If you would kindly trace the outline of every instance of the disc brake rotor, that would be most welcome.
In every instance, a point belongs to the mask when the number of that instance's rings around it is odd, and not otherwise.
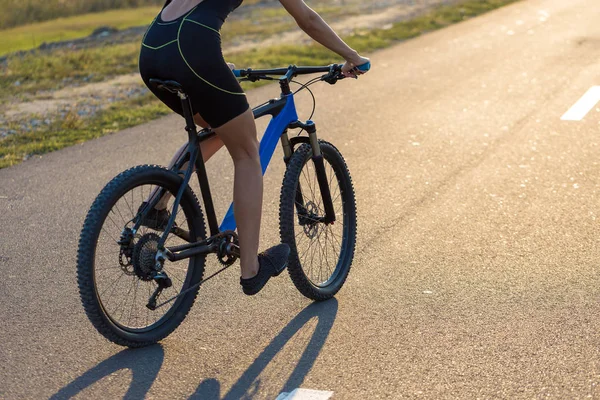
[[[305,204],[305,208],[307,213],[306,218],[307,222],[303,227],[305,234],[308,238],[313,239],[317,236],[319,229],[318,215],[319,209],[317,205],[314,202],[310,201]]]

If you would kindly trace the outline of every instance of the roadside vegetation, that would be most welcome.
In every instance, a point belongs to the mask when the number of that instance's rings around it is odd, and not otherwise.
[[[99,27],[108,27],[121,30],[133,27],[147,26],[153,19],[161,8],[155,5],[132,9],[114,10],[61,18],[49,21],[23,25],[8,29],[0,30],[0,56],[10,53],[38,48],[42,44],[85,37],[91,34]],[[227,41],[233,38],[243,38],[249,40],[255,40],[292,29],[295,25],[283,8],[256,8],[250,7],[252,2],[245,1],[242,9],[246,8],[250,10],[243,14],[245,18],[238,18],[235,24],[227,24],[223,39]],[[316,4],[315,9],[326,18],[332,17],[337,18],[357,14],[359,10],[355,7],[346,7]],[[139,41],[139,35],[135,35],[130,41]]]
[[[56,51],[43,57],[34,54],[7,59],[5,68],[0,69],[0,103],[12,96],[31,97],[37,90],[60,87],[74,81],[86,82],[103,80],[110,76],[136,72],[139,43],[135,42],[106,47],[100,47],[71,51]],[[140,97],[118,102],[90,117],[82,117],[70,111],[62,120],[41,126],[24,133],[10,135],[0,139],[0,168],[14,165],[34,154],[42,154],[146,122],[169,113],[168,109],[149,94]],[[358,32],[343,38],[360,52],[374,51],[475,16],[518,0],[467,0],[458,4],[438,7],[420,16],[382,28]],[[301,65],[327,64],[338,61],[338,57],[319,45],[293,45],[288,44],[253,48],[227,55],[227,59],[240,67],[251,66],[256,68],[282,66],[292,62]],[[236,36],[225,29],[223,36],[225,42]],[[242,29],[236,24],[228,24],[229,29]],[[273,27],[265,27],[267,32]]]
[[[0,55],[37,48],[44,43],[67,40],[89,36],[97,27],[107,26],[118,29],[124,29],[129,27],[146,25],[153,19],[157,12],[158,6],[150,6],[133,9],[115,10],[69,17],[60,18],[50,21],[28,24],[6,29],[0,31],[1,40],[0,45]]]
[[[2,9],[2,13],[0,13],[0,29],[4,29],[32,23],[51,20],[63,17],[103,11],[108,10],[131,8],[136,8],[149,5],[155,5],[164,4],[164,0],[71,0],[67,1],[61,0],[0,0],[0,9]]]
[[[166,0],[51,0],[0,0],[0,9],[2,9],[2,13],[0,13],[0,30],[32,23],[53,20],[60,18],[90,13],[97,13],[108,10],[133,9],[151,5],[156,6],[162,6]],[[269,3],[279,0],[245,0],[245,4],[250,5],[261,3]]]
[[[0,169],[17,164],[35,154],[43,154],[122,130],[148,121],[169,114],[170,110],[154,98],[149,92],[144,95],[136,98],[114,103],[108,108],[100,112],[94,117],[90,119],[83,119],[75,112],[70,112],[62,119],[56,121],[48,126],[43,126],[26,133],[8,136],[0,141]]]
[[[137,34],[129,42],[112,45],[74,49],[69,47],[48,52],[41,51],[8,57],[4,66],[0,66],[0,103],[8,100],[9,95],[15,96],[31,94],[41,90],[58,89],[77,83],[98,82],[117,75],[136,72],[140,46],[141,37]],[[247,17],[225,25],[222,34],[224,49],[234,42],[245,41],[254,42],[294,28],[295,23],[282,8],[270,9],[262,9],[250,10]],[[88,15],[81,17],[75,17],[56,22],[56,26],[62,23],[63,29],[49,27],[54,21],[34,25],[38,31],[48,35],[69,34],[77,35],[79,27],[85,26],[88,31],[99,25],[92,21],[103,21],[100,25],[105,25],[114,11],[103,13]],[[123,25],[113,25],[118,28],[132,25],[149,24],[158,10],[154,8],[141,8],[137,14],[132,14],[129,10],[119,11],[122,15],[114,21],[122,21]],[[327,6],[318,6],[314,8],[326,18],[338,18],[357,14],[356,8],[347,8]],[[19,35],[8,36],[6,41],[0,42],[0,56],[3,50],[14,45],[16,49],[22,50],[30,47],[19,45]],[[19,27],[14,30],[26,32],[25,27]],[[71,32],[65,26],[72,27]],[[66,20],[73,20],[65,25]]]

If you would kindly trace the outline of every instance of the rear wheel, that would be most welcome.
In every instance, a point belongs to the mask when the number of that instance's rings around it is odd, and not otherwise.
[[[289,161],[283,182],[280,200],[280,233],[282,242],[288,244],[291,249],[288,271],[293,282],[299,291],[308,298],[319,301],[326,300],[334,296],[342,287],[349,273],[353,259],[356,240],[356,208],[354,192],[350,175],[343,157],[333,145],[324,141],[319,141],[336,218],[335,222],[331,224],[319,222],[319,218],[325,216],[324,208],[315,168],[312,160],[312,147],[307,144],[301,145],[293,154]]]
[[[167,210],[171,210],[174,199],[183,180],[173,172],[157,166],[139,166],[126,171],[114,178],[98,195],[86,217],[80,237],[77,264],[78,282],[81,299],[88,318],[99,332],[114,343],[130,347],[140,347],[152,344],[166,337],[177,328],[184,319],[192,306],[198,292],[198,288],[155,310],[150,310],[146,306],[157,285],[153,278],[157,248],[162,232],[142,226],[134,233],[133,229],[140,206],[156,188],[172,193]],[[159,302],[175,296],[201,281],[204,272],[205,256],[197,256],[177,262],[165,261],[164,270],[172,282],[172,286],[162,292]],[[178,229],[188,232],[190,241],[197,241],[205,237],[205,227],[201,209],[192,191],[188,186],[184,193],[176,219]],[[188,243],[171,232],[164,243],[168,247]],[[165,225],[161,220],[158,224]]]

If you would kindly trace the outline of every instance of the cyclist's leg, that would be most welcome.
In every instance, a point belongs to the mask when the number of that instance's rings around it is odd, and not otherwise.
[[[243,113],[215,130],[226,146],[233,160],[235,169],[234,184],[234,210],[240,243],[242,278],[251,278],[257,274],[259,267],[257,255],[258,251],[261,219],[263,190],[263,181],[259,153],[259,145],[253,112],[249,109]]]
[[[210,139],[204,141],[200,144],[201,152],[203,156],[204,162],[206,162],[223,147],[224,143],[222,141],[218,136],[215,136]],[[175,154],[168,165],[169,168],[171,168],[179,158],[183,152],[187,148],[187,144],[184,144]],[[209,124],[205,122],[199,114],[196,114],[194,117],[195,123],[203,128],[208,128]],[[187,162],[184,167],[187,166]]]
[[[204,162],[206,162],[224,146],[224,144],[220,137],[215,136],[201,143],[201,152],[203,156]],[[203,128],[208,128],[209,124],[197,113],[194,117],[195,123]]]

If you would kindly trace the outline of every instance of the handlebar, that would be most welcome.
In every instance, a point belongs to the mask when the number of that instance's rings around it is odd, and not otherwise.
[[[245,78],[251,81],[257,81],[263,79],[273,79],[268,76],[278,75],[280,76],[279,80],[287,80],[289,83],[295,76],[302,75],[320,73],[328,73],[322,77],[322,80],[332,84],[345,77],[341,72],[342,70],[343,64],[332,64],[328,66],[298,66],[292,65],[287,68],[263,69],[237,69],[233,70],[234,75],[239,78]],[[371,67],[370,61],[356,68],[361,71],[365,72],[369,71]]]

